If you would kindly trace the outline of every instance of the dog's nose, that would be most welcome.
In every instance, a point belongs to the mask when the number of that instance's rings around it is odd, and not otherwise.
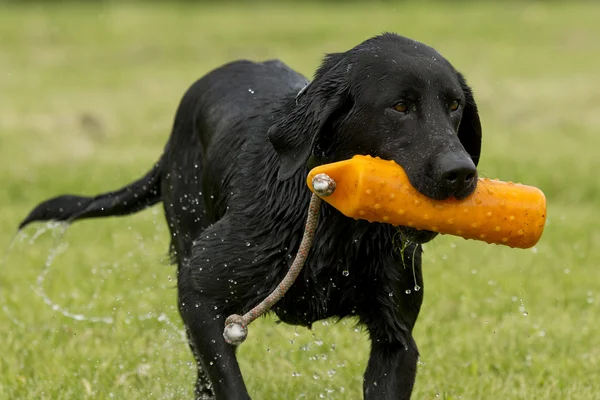
[[[445,197],[453,197],[460,199],[467,197],[475,189],[477,176],[477,170],[471,158],[453,154],[446,154],[440,161],[440,172],[441,184]]]

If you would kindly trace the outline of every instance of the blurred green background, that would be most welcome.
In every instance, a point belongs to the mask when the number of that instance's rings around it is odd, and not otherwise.
[[[394,31],[434,46],[465,74],[474,89],[485,132],[480,174],[540,186],[549,202],[547,230],[535,249],[517,250],[444,236],[425,246],[425,300],[415,334],[421,353],[415,399],[600,399],[600,278],[599,159],[600,141],[600,8],[597,2],[340,2],[138,3],[118,2],[5,3],[0,8],[0,229],[0,399],[134,399],[191,398],[195,370],[175,307],[174,268],[166,263],[168,235],[160,205],[129,218],[78,222],[60,238],[60,227],[47,232],[40,224],[15,237],[16,225],[38,201],[63,192],[93,194],[114,189],[142,175],[157,160],[168,137],[176,106],[189,84],[211,69],[237,58],[263,59],[278,58],[310,77],[325,53],[343,51],[382,31]],[[354,321],[317,323],[312,331],[278,324],[271,318],[259,321],[238,353],[248,386],[254,399],[359,399],[369,343],[364,332],[354,327]]]

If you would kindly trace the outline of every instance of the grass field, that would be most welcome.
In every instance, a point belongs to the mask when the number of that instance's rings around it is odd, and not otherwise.
[[[169,237],[160,206],[128,218],[81,222],[70,227],[60,239],[60,228],[41,233],[39,225],[14,238],[17,223],[40,200],[65,192],[92,194],[114,189],[142,175],[158,158],[167,138],[176,106],[186,87],[210,69],[236,58],[264,59],[278,57],[310,77],[325,52],[342,51],[381,31],[396,31],[434,46],[468,77],[479,103],[484,130],[484,146],[480,170],[483,175],[527,183],[544,189],[549,203],[549,219],[544,237],[533,250],[517,250],[444,236],[427,245],[424,267],[427,294],[414,336],[422,352],[414,399],[600,399],[600,221],[598,207],[600,200],[600,108],[600,7],[591,3],[459,3],[415,5],[407,2],[401,5],[231,5],[227,6],[107,4],[103,5],[3,6],[0,10],[0,399],[139,399],[190,398],[195,371],[175,306],[174,269],[164,261]],[[369,345],[364,332],[355,329],[352,321],[316,324],[313,331],[280,325],[269,319],[257,322],[239,353],[248,387],[255,399],[359,399]]]

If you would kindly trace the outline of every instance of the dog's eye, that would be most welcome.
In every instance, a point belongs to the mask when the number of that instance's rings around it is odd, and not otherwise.
[[[407,113],[408,111],[408,107],[406,104],[406,103],[401,102],[397,104],[393,107],[396,111],[403,113]]]
[[[449,106],[451,112],[452,111],[457,111],[460,105],[460,102],[457,100],[455,100],[451,102]]]

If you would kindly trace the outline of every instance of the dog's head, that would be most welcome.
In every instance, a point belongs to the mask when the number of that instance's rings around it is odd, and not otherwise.
[[[470,88],[461,74],[435,50],[421,43],[393,34],[385,34],[366,41],[347,52],[328,55],[316,73],[315,78],[298,96],[295,101],[278,116],[268,132],[269,138],[280,159],[278,178],[284,180],[292,176],[309,161],[314,165],[344,160],[358,154],[375,156],[395,161],[405,170],[412,185],[421,193],[433,199],[464,198],[475,190],[477,179],[477,166],[481,148],[481,126],[475,101]],[[435,233],[405,228],[404,233],[414,240],[425,242],[434,237]]]

